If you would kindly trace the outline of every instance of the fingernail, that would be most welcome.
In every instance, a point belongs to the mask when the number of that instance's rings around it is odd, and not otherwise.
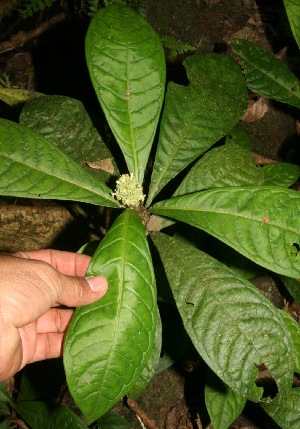
[[[85,277],[85,279],[87,282],[90,288],[93,292],[102,292],[103,294],[107,291],[108,287],[108,284],[106,278],[102,276],[98,275],[97,276],[93,276]]]

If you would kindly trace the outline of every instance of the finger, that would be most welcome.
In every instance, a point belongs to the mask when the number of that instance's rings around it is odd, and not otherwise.
[[[43,249],[41,250],[25,252],[19,252],[15,253],[16,256],[27,259],[34,259],[43,261],[48,263],[54,268],[62,273],[66,275],[75,276],[85,276],[91,257],[87,255],[63,251],[48,249]]]
[[[65,334],[63,333],[42,333],[37,335],[36,342],[36,347],[35,352],[32,357],[29,363],[31,363],[42,360],[56,358],[62,356],[63,352],[63,345]]]
[[[37,260],[20,259],[16,262],[18,258],[4,257],[3,262],[0,266],[0,276],[1,280],[0,299],[2,306],[1,314],[5,321],[17,327],[21,327],[32,322],[40,317],[48,311],[56,302],[71,307],[75,307],[91,303],[101,298],[107,290],[107,282],[105,278],[101,276],[97,276],[86,279],[82,277],[75,277],[67,276],[55,270],[52,266],[45,262]]]
[[[43,333],[62,333],[66,331],[71,320],[73,314],[73,310],[65,309],[53,309],[55,308],[49,310],[42,316],[37,320],[36,325],[36,331],[38,334]]]

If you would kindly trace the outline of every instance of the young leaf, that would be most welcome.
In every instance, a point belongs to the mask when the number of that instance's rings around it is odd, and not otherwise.
[[[120,207],[110,193],[110,189],[96,179],[81,167],[67,155],[43,136],[26,127],[0,118],[0,195],[30,198],[69,200],[84,202],[111,207]]]
[[[246,398],[234,392],[231,388],[227,386],[210,370],[208,373],[208,380],[205,386],[205,403],[214,429],[228,429],[234,421],[241,413],[246,403]]]
[[[88,275],[102,274],[108,279],[109,289],[106,295],[100,301],[76,310],[67,333],[64,349],[64,361],[69,389],[77,404],[85,416],[89,424],[109,410],[120,398],[129,392],[140,376],[151,354],[155,338],[157,315],[156,292],[153,268],[144,227],[138,214],[132,210],[125,210],[118,218],[108,232],[95,253],[88,270]]]
[[[300,196],[298,192],[288,189],[276,187],[251,186],[247,187],[237,187],[213,189],[171,199],[157,203],[152,207],[151,212],[185,222],[191,225],[204,230],[227,244],[254,262],[277,273],[296,278],[300,278],[300,237],[299,217],[300,207]]]
[[[289,332],[276,309],[270,302],[255,286],[213,258],[181,240],[177,240],[161,233],[153,234],[153,240],[159,252],[180,314],[185,328],[199,353],[213,371],[229,386],[237,393],[255,402],[260,400],[263,390],[255,385],[255,380],[258,374],[258,366],[264,364],[269,370],[277,384],[279,391],[286,392],[291,388],[294,368],[294,350]]]
[[[200,155],[208,149],[237,124],[247,106],[247,92],[245,82],[239,68],[231,58],[216,54],[207,54],[203,55],[195,55],[186,59],[184,63],[189,80],[189,86],[178,85],[171,82],[168,86],[160,130],[160,134],[147,205],[151,203],[156,194],[173,178],[184,168]]]
[[[261,404],[262,407],[269,416],[279,425],[281,429],[299,429],[300,425],[300,388],[292,388],[288,394],[278,394],[276,398],[270,403]]]
[[[36,131],[49,139],[72,158],[83,166],[88,162],[98,161],[110,159],[114,170],[116,170],[113,160],[112,154],[104,143],[90,116],[82,103],[75,99],[64,96],[51,95],[36,99],[25,104],[20,115],[20,123]],[[104,181],[112,176],[100,169],[102,173],[101,179]]]
[[[248,88],[254,92],[269,98],[298,107],[300,109],[300,83],[297,78],[284,63],[266,50],[256,44],[245,40],[237,39],[232,42],[231,46],[234,52],[238,55],[243,66]]]
[[[164,52],[158,36],[144,18],[130,9],[120,5],[111,5],[100,10],[95,16],[90,24],[86,39],[86,58],[91,78],[100,103],[113,133],[120,146],[126,161],[129,171],[142,183],[145,170],[158,122],[164,96],[165,74],[165,67]]]
[[[75,414],[70,409],[54,403],[39,401],[22,401],[16,402],[15,407],[17,412],[30,427],[32,429],[71,429],[85,429],[87,428]]]
[[[263,176],[260,168],[256,164],[250,152],[242,147],[233,143],[229,143],[225,145],[211,150],[200,159],[188,173],[174,194],[174,196],[178,196],[215,187],[237,186],[250,185],[257,185],[263,183]]]
[[[295,0],[283,0],[283,1],[289,21],[293,34],[297,43],[300,49],[300,6],[299,1]]]
[[[274,163],[263,166],[262,168],[264,179],[264,185],[270,186],[278,186],[289,187],[293,185],[298,179],[300,175],[300,167],[296,165],[282,162],[277,162],[279,163]]]

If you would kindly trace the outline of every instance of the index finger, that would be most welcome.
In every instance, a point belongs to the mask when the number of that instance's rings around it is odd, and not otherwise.
[[[42,249],[42,250],[23,252],[18,252],[14,255],[26,259],[31,259],[40,260],[48,263],[55,269],[63,274],[70,276],[85,276],[91,257],[87,255],[64,251],[55,250],[51,249]]]

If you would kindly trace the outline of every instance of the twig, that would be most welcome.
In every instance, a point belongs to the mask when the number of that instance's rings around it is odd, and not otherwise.
[[[158,429],[158,428],[152,420],[148,417],[144,411],[140,409],[135,401],[127,397],[127,404],[130,409],[139,417],[145,426],[149,429]]]
[[[11,36],[9,40],[0,43],[0,53],[17,48],[22,46],[29,41],[39,36],[53,26],[61,22],[66,19],[67,14],[63,12],[62,13],[55,15],[45,22],[41,24],[35,28],[27,32],[21,31]]]

